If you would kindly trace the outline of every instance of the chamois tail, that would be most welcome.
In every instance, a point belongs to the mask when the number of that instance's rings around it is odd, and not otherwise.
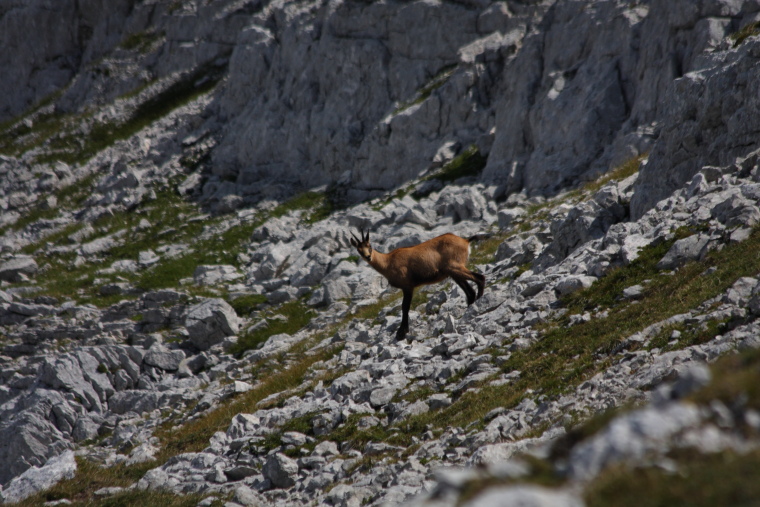
[[[485,240],[490,238],[494,235],[492,234],[485,233],[481,234],[478,234],[474,235],[467,239],[468,242],[475,242]]]

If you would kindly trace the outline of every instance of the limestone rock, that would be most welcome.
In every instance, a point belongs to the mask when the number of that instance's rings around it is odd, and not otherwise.
[[[159,344],[155,344],[148,350],[143,359],[146,364],[168,371],[176,371],[179,367],[180,363],[185,359],[185,355],[183,351],[179,350],[171,350]]]
[[[0,280],[12,282],[20,282],[25,280],[29,276],[33,276],[38,270],[38,265],[32,256],[18,255],[0,264]]]
[[[275,453],[268,457],[262,471],[265,478],[269,479],[275,487],[282,488],[288,488],[294,485],[298,472],[298,466],[295,461],[280,453]]]
[[[16,477],[0,492],[0,496],[5,504],[19,502],[39,492],[50,488],[61,480],[73,478],[77,470],[77,466],[73,451],[66,451],[58,456],[51,458],[41,467],[33,467]]]
[[[706,253],[706,249],[710,239],[709,236],[702,234],[696,234],[676,241],[663,258],[657,264],[657,269],[672,269],[681,266],[687,262],[699,259]]]
[[[240,320],[232,307],[223,300],[218,299],[208,299],[188,309],[185,325],[189,334],[190,341],[200,350],[205,350],[214,345],[222,342],[225,337],[237,334],[240,324]]]

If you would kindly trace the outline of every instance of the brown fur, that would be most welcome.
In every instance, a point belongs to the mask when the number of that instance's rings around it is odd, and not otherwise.
[[[450,277],[464,290],[469,305],[482,296],[485,285],[485,276],[471,271],[466,266],[469,256],[469,243],[481,238],[478,235],[466,240],[453,234],[445,234],[411,247],[398,248],[386,254],[373,250],[369,240],[369,234],[362,233],[362,241],[355,237],[350,242],[372,267],[386,278],[391,286],[401,289],[404,295],[402,306],[402,322],[397,332],[396,339],[402,339],[408,331],[408,314],[414,289],[421,285],[437,283]],[[475,282],[478,288],[477,295],[467,281]]]

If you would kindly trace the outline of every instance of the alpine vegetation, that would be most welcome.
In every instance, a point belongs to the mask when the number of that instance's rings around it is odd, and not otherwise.
[[[649,505],[750,504],[760,495],[760,145],[760,3],[754,0],[557,0],[507,1],[170,0],[93,2],[29,0],[0,7],[0,342],[0,502],[22,505],[324,506]]]

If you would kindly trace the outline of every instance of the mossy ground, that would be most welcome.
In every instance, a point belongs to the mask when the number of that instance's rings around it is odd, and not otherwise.
[[[150,463],[129,467],[118,465],[106,468],[83,458],[77,458],[77,472],[74,478],[61,481],[51,488],[28,498],[16,505],[20,507],[36,507],[48,502],[64,499],[69,500],[74,505],[93,507],[124,507],[138,505],[147,505],[159,507],[194,507],[205,497],[202,495],[178,495],[166,492],[156,491],[126,490],[111,496],[103,497],[97,497],[94,493],[100,489],[108,487],[120,487],[125,488],[131,485],[154,466]],[[223,502],[219,502],[214,505],[221,506]]]

